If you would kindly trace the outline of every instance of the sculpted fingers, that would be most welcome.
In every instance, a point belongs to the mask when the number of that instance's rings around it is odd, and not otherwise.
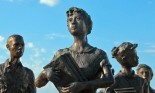
[[[63,92],[61,93],[71,93],[69,87],[62,87],[61,91]]]

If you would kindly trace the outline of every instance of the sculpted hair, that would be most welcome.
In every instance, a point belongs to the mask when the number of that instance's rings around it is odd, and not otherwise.
[[[137,74],[141,68],[143,68],[148,69],[151,73],[151,77],[152,75],[151,79],[153,76],[153,72],[151,67],[145,64],[139,64],[136,71],[137,71]]]
[[[87,35],[91,33],[92,27],[92,21],[90,15],[88,15],[88,13],[84,10],[80,8],[74,7],[73,7],[69,8],[69,9],[66,13],[68,18],[70,16],[71,16],[75,13],[77,13],[81,15],[82,16],[83,16],[85,22],[87,27],[88,27],[88,30]],[[67,21],[68,23],[68,20]]]
[[[116,47],[115,46],[112,50],[112,56],[113,58],[119,55],[119,54],[123,55],[128,52],[128,51],[133,50],[139,45],[137,44],[133,44],[129,42],[123,42],[120,46]],[[120,50],[121,48],[121,52]]]
[[[18,38],[23,40],[23,37],[22,36],[17,34],[12,34],[14,35],[9,36],[7,40],[7,47],[11,38]]]

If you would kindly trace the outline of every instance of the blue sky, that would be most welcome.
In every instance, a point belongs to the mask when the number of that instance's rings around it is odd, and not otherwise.
[[[155,0],[0,0],[0,63],[2,63],[9,57],[9,53],[5,47],[6,41],[8,37],[13,34],[19,34],[23,36],[26,44],[24,56],[21,59],[23,64],[30,68],[34,71],[36,78],[41,71],[42,71],[42,67],[49,63],[53,56],[56,51],[66,47],[70,47],[73,42],[73,39],[69,32],[68,33],[66,18],[66,12],[70,7],[74,6],[85,9],[91,17],[93,21],[93,28],[91,33],[88,37],[88,40],[91,45],[99,48],[104,50],[107,54],[110,61],[112,65],[115,70],[115,75],[121,68],[117,61],[111,57],[111,49],[115,46],[117,46],[123,42],[127,42],[128,41],[134,43],[138,43],[137,51],[139,58],[139,63],[143,63],[148,65],[152,67],[153,71],[155,71],[155,10]],[[56,89],[50,81],[44,88],[37,89],[37,93],[58,93]],[[151,86],[155,89],[155,76],[151,82]]]

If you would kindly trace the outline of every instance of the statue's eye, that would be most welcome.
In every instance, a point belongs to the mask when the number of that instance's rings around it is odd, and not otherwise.
[[[143,75],[144,73],[142,70],[141,74]]]
[[[71,18],[69,18],[68,21],[70,22],[74,19]]]
[[[76,20],[79,21],[80,19],[81,18],[77,17]]]
[[[14,44],[15,47],[20,45],[17,43]]]

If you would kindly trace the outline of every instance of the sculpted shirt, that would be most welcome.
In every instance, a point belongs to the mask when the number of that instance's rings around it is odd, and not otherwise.
[[[34,76],[33,72],[29,69],[25,67],[24,68],[22,64],[21,63],[21,62],[14,64],[10,62],[8,61],[10,60],[6,60],[6,62],[2,64],[0,64],[0,93],[36,93],[36,89],[34,83]]]
[[[133,73],[131,75],[127,75],[124,73],[123,73],[120,71],[115,77],[115,84],[111,87],[112,91],[113,89],[116,90],[121,89],[119,90],[126,91],[132,91],[128,88],[135,88],[133,89],[137,91],[135,92],[131,92],[134,93],[149,93],[148,90],[148,86],[146,81],[144,81],[146,80],[142,78],[135,74],[133,70]],[[122,92],[125,93],[127,92]]]
[[[155,90],[149,86],[149,93],[155,93]]]
[[[103,71],[100,65],[100,63],[103,59],[104,61],[104,65],[109,66],[110,69],[111,65],[108,60],[106,53],[102,50],[94,47],[90,47],[92,48],[89,48],[82,52],[76,52],[72,50],[69,48],[61,49],[58,51],[57,52],[54,57],[52,61],[56,59],[61,55],[65,53],[70,53],[71,55],[74,59],[76,63],[80,69],[83,73],[85,77],[86,77],[88,81],[92,80],[99,79],[103,73]],[[83,91],[79,92],[81,93],[95,93],[95,91],[91,90],[85,90]],[[53,62],[49,63],[46,67],[45,65],[44,69],[51,67],[51,63]]]

